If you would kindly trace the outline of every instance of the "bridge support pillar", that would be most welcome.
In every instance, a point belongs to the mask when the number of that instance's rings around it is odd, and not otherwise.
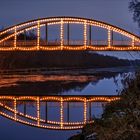
[[[113,40],[113,29],[111,32],[111,45],[113,46],[114,43],[113,42],[114,38]]]
[[[89,102],[89,120],[93,119],[92,118],[91,109],[91,102]]]
[[[69,31],[70,26],[68,22],[67,27],[67,45],[69,46],[70,45],[69,41],[70,37],[70,29]]]
[[[84,48],[86,51],[87,47],[87,23],[88,22],[84,21]]]
[[[14,118],[16,122],[17,119],[17,101],[15,97],[14,102]]]
[[[37,26],[37,50],[39,50],[40,46],[40,21],[38,21]]]
[[[63,128],[63,98],[61,96],[60,109],[60,127]]]
[[[87,101],[85,97],[84,102],[84,123],[86,123],[87,117]]]
[[[15,25],[14,36],[14,48],[16,51],[17,45],[17,27]]]
[[[60,33],[60,40],[61,50],[63,50],[63,47],[64,43],[63,45],[64,41],[64,29],[63,25],[64,27],[63,20],[61,18],[61,22]]]
[[[48,45],[48,26],[46,22],[46,45]]]
[[[89,25],[89,45],[91,46],[92,34],[92,27],[93,26]]]
[[[40,123],[40,100],[38,96],[37,98],[37,124],[39,127]]]
[[[109,50],[111,46],[111,31],[109,27],[108,29],[108,46]]]
[[[48,103],[46,101],[46,105],[45,110],[46,108],[45,117],[46,122],[47,124],[48,116]]]
[[[24,30],[24,46],[26,46],[26,30]]]
[[[69,115],[69,102],[67,102],[67,122],[71,121],[70,120]]]
[[[135,37],[133,37],[132,40],[132,50],[136,49],[135,48]]]

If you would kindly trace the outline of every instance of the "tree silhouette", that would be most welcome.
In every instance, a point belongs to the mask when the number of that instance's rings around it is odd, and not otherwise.
[[[28,33],[22,33],[17,36],[19,40],[26,40],[24,39],[29,40],[36,40],[37,39],[37,35],[35,33],[33,29],[32,31],[28,31]]]
[[[133,18],[134,22],[137,22],[139,27],[140,27],[140,2],[137,0],[131,0],[131,2],[129,4],[129,8],[132,13],[133,11]]]

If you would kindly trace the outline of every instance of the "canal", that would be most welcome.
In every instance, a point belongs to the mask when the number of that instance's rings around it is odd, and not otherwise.
[[[52,74],[46,72],[42,74],[26,75],[1,75],[0,86],[0,94],[6,97],[10,96],[14,97],[17,96],[17,97],[21,96],[39,97],[41,98],[47,96],[58,97],[62,97],[66,98],[75,96],[83,99],[87,97],[87,96],[95,98],[95,96],[115,96],[119,94],[123,88],[123,78],[128,77],[134,78],[135,73],[136,69],[129,67],[122,67],[120,68],[93,69],[83,71],[79,70],[73,71],[64,71],[56,72],[60,74],[56,74],[54,71]],[[0,126],[1,133],[1,137],[4,137],[6,140],[11,139],[15,139],[19,138],[20,140],[31,139],[35,140],[46,139],[51,139],[55,140],[60,139],[67,139],[73,135],[77,134],[81,131],[80,129],[74,130],[56,130],[44,129],[27,125],[22,124],[9,119],[5,117],[0,116],[1,125]],[[64,101],[63,108],[63,122],[82,122],[84,119],[84,102],[72,101],[70,103]],[[104,106],[107,102],[96,100],[91,104],[91,108],[88,103],[85,110],[87,110],[86,114],[87,122],[91,118],[100,118],[103,111]],[[47,104],[47,119],[50,121],[61,122],[61,102],[49,101]],[[25,100],[23,101],[17,102],[16,108],[23,114],[35,117],[37,116],[37,103],[29,100]],[[1,106],[1,112],[7,113],[10,116],[12,116],[11,111],[10,113],[3,107],[7,106],[14,109],[14,102],[5,99],[1,99],[0,103],[5,105]],[[46,101],[42,102],[38,104],[40,105],[40,116],[45,119],[46,110],[45,109]],[[24,121],[29,121],[29,119],[25,117]],[[33,119],[30,123],[34,123]],[[68,103],[70,108],[68,110]],[[53,126],[50,123],[49,126]],[[58,127],[55,124],[54,127]],[[25,111],[25,106],[26,108],[26,114]],[[6,135],[8,130],[8,135]]]

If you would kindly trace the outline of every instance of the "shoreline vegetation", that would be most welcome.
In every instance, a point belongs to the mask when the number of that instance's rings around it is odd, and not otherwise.
[[[50,52],[44,51],[34,51],[30,52],[24,51],[25,52],[17,51],[12,51],[10,52],[0,52],[0,60],[1,58],[0,64],[0,68],[1,70],[14,69],[34,68],[44,68],[42,67],[49,68],[83,68],[81,69],[88,68],[106,68],[111,67],[130,66],[140,66],[140,60],[134,60],[120,59],[116,57],[111,56],[107,56],[99,54],[95,52],[95,53],[88,51],[48,51]]]
[[[140,72],[138,72],[135,77],[134,79],[129,77],[127,77],[122,81],[124,85],[124,88],[120,94],[121,98],[120,100],[112,102],[105,106],[104,111],[101,118],[92,118],[95,120],[93,124],[88,124],[84,126],[81,133],[72,137],[68,139],[71,140],[139,140],[140,136],[140,88]]]

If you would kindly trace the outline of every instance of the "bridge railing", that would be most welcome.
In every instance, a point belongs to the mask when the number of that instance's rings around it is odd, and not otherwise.
[[[17,47],[33,47],[37,46],[37,42],[36,40],[32,40],[28,41],[19,40],[18,42],[17,40]],[[86,42],[87,46],[108,46],[108,41],[104,40],[93,40],[89,41],[89,40]],[[84,44],[83,40],[68,40],[70,41],[64,40],[63,42],[64,46],[84,46]],[[53,40],[49,41],[41,40],[40,42],[40,46],[61,46],[61,41],[59,40]],[[132,42],[131,44],[131,41],[125,41],[118,40],[116,41],[111,41],[111,46],[131,46]],[[10,41],[6,41],[0,44],[0,47],[10,47],[14,46],[13,40],[8,40]],[[136,46],[140,46],[140,43],[136,42],[135,45]]]

